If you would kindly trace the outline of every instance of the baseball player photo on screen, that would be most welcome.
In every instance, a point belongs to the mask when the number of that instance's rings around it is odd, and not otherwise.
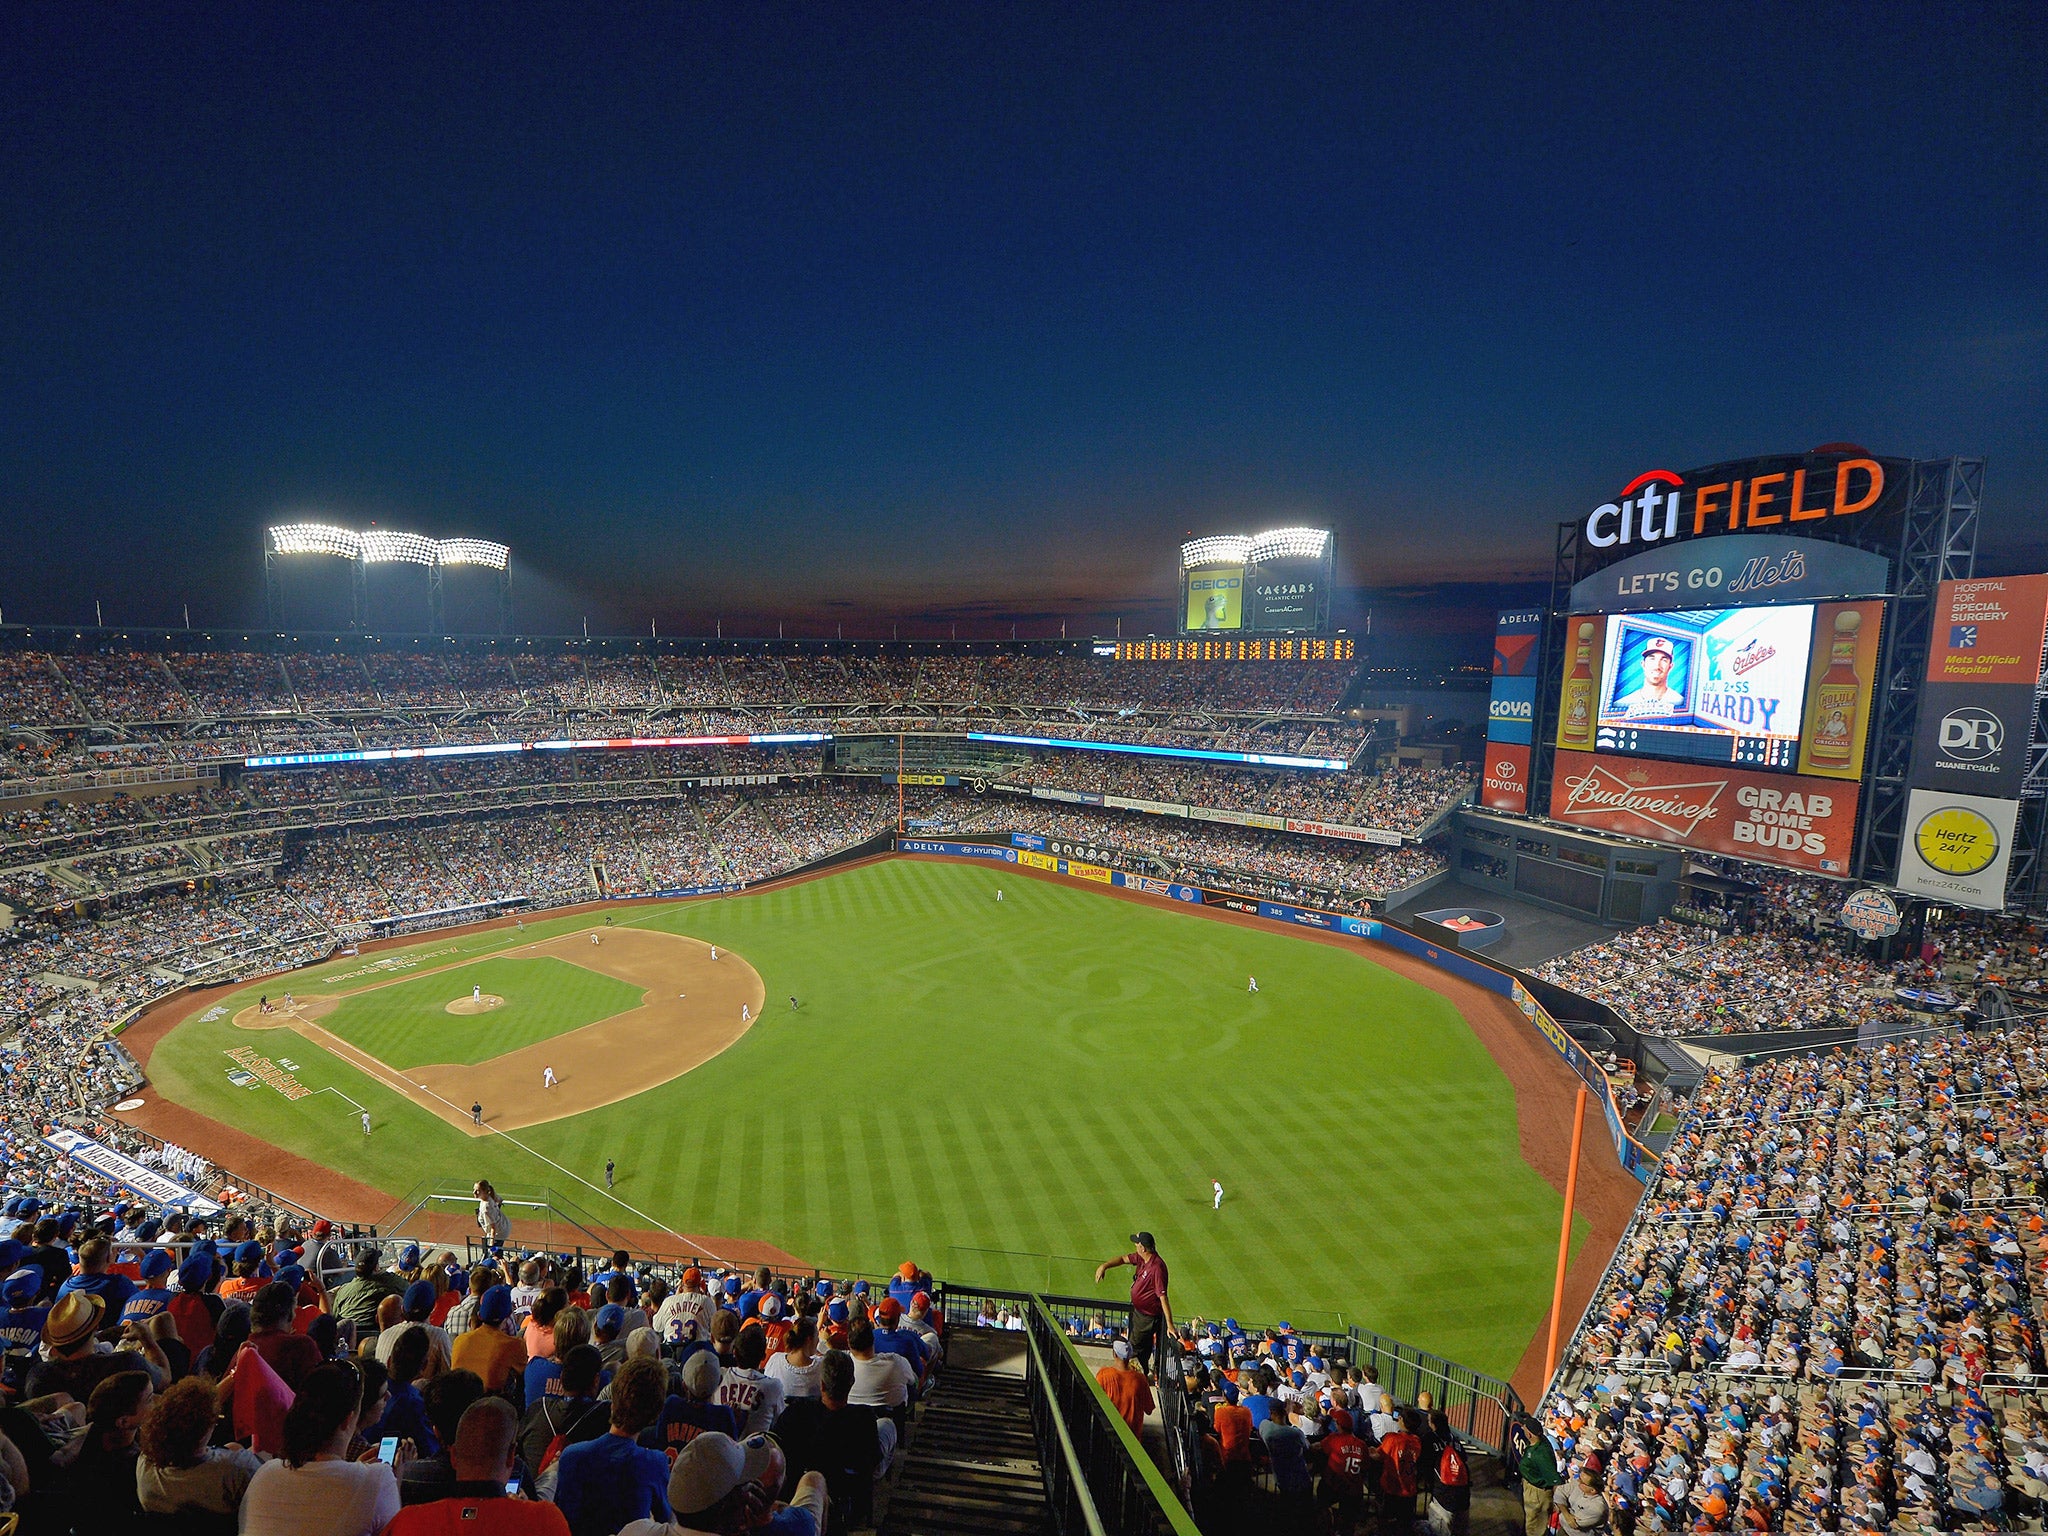
[[[1607,648],[1607,672],[1599,716],[1599,724],[1646,724],[1682,725],[1692,723],[1689,689],[1695,637],[1676,630],[1621,617],[1615,623],[1615,641]]]
[[[1789,769],[1796,758],[1814,614],[1812,604],[1615,615],[1604,660],[1597,746],[1605,750]]]

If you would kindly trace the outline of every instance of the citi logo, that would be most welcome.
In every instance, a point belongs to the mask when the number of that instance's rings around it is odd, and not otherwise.
[[[1809,492],[1807,467],[1688,487],[1680,474],[1662,468],[1642,473],[1626,485],[1619,500],[1595,507],[1583,525],[1584,540],[1595,549],[1653,543],[1712,532],[1733,532],[1853,515],[1876,505],[1886,484],[1883,465],[1869,458],[1849,458],[1836,464],[1831,502],[1819,478]]]
[[[2004,723],[1994,714],[1976,707],[1950,711],[1940,722],[1938,742],[1941,755],[1961,762],[1980,762],[1997,756],[2003,748]]]

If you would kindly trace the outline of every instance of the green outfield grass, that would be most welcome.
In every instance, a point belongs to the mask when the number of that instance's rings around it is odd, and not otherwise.
[[[627,909],[621,920],[692,934],[742,955],[762,974],[772,1006],[743,1040],[692,1073],[609,1108],[518,1133],[530,1152],[500,1137],[475,1141],[316,1049],[292,1047],[307,1087],[330,1086],[371,1107],[379,1132],[365,1139],[353,1111],[330,1094],[295,1101],[228,1083],[223,1049],[276,1039],[198,1019],[157,1046],[150,1073],[163,1093],[398,1195],[428,1176],[564,1185],[537,1153],[598,1182],[607,1156],[618,1161],[620,1199],[677,1231],[765,1239],[826,1267],[885,1273],[908,1256],[951,1279],[1119,1298],[1119,1275],[1092,1283],[1094,1262],[1124,1252],[1134,1228],[1157,1233],[1179,1310],[1322,1327],[1354,1322],[1506,1375],[1546,1313],[1561,1199],[1519,1156],[1512,1088],[1448,1001],[1350,950],[985,868],[904,858],[761,894]],[[411,953],[430,966],[590,925],[585,916],[419,944]],[[357,989],[386,976],[347,958],[293,976],[299,991]],[[399,988],[443,1001],[472,985],[467,968]],[[540,1009],[512,978],[488,984],[519,1014]],[[586,1188],[580,1200],[603,1219],[637,1220]],[[1211,1177],[1227,1186],[1223,1209],[1211,1210]],[[430,1035],[464,1022],[439,1015]]]
[[[644,990],[550,956],[523,956],[483,960],[350,995],[320,1023],[327,1029],[393,1067],[406,1068],[440,1063],[473,1064],[640,1006]],[[446,1012],[448,1001],[469,997],[475,986],[506,1001],[485,1015],[459,1016]]]

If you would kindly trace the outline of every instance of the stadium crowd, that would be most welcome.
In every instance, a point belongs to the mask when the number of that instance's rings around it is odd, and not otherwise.
[[[1958,1032],[1719,1070],[1706,1078],[1574,1339],[1539,1418],[1563,1485],[1583,1474],[1628,1529],[1670,1532],[2007,1529],[2040,1519],[2048,1501],[2048,1417],[2041,1411],[2043,1303],[2048,1300],[2048,1238],[2041,1207],[2048,1166],[2048,1033],[2029,1025],[1985,1035]]]
[[[1377,775],[1249,771],[1117,756],[1105,757],[1079,752],[1046,752],[1002,777],[1005,784],[1082,793],[1116,795],[1164,803],[1230,809],[1405,833],[1418,832],[1470,796],[1474,779],[1462,769],[1395,767]]]
[[[661,1274],[618,1251],[597,1272],[544,1252],[478,1258],[466,1272],[454,1251],[353,1240],[323,1220],[233,1212],[201,1217],[63,1193],[25,1194],[8,1182],[0,1227],[0,1510],[33,1536],[91,1536],[142,1529],[286,1536],[412,1536],[445,1530],[603,1536],[770,1529],[791,1536],[862,1527],[946,1350],[931,1277],[907,1262],[886,1285],[696,1268]],[[480,1222],[496,1199],[480,1184]]]
[[[547,651],[529,642],[481,652],[457,649],[334,652],[144,651],[116,649],[0,652],[0,721],[36,721],[50,725],[142,723],[303,712],[320,714],[398,708],[645,710],[665,707],[753,709],[861,704],[902,705],[989,704],[1055,710],[1193,710],[1251,714],[1329,715],[1340,703],[1357,669],[1352,663],[1135,663],[1055,651],[937,651],[862,655],[824,651],[686,654],[600,644]]]
[[[1043,801],[992,797],[987,808],[969,827],[1037,834],[1057,842],[1118,853],[1127,860],[1150,864],[1164,877],[1288,901],[1360,910],[1446,870],[1444,854],[1431,845],[1389,846],[1256,830],[1120,810],[1078,810]]]

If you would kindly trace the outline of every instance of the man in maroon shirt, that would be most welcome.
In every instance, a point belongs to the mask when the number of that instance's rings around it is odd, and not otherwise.
[[[1094,1278],[1099,1282],[1110,1269],[1125,1265],[1133,1266],[1135,1272],[1131,1286],[1133,1313],[1130,1341],[1134,1357],[1149,1377],[1153,1375],[1152,1358],[1162,1322],[1170,1331],[1172,1322],[1168,1292],[1168,1268],[1158,1254],[1152,1233],[1140,1231],[1130,1235],[1136,1251],[1100,1264]]]

